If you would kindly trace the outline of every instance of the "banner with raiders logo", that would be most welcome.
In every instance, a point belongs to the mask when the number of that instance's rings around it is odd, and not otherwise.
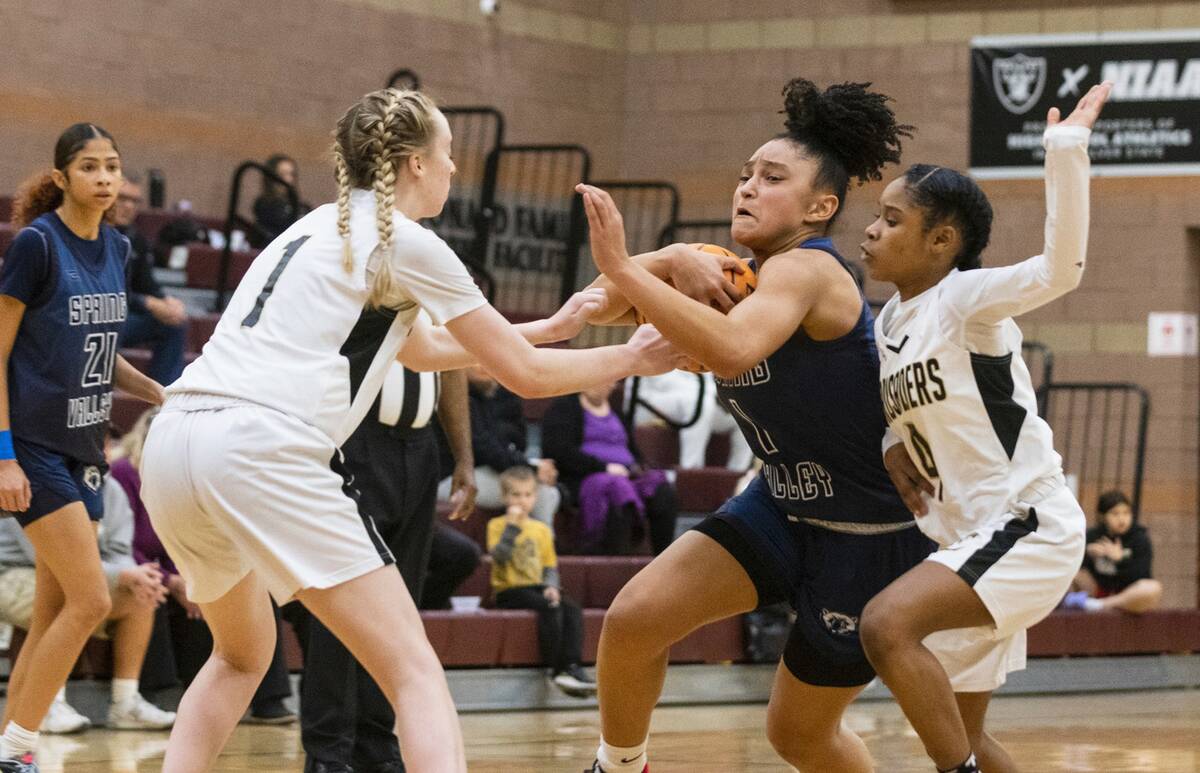
[[[1096,175],[1200,175],[1200,29],[1155,32],[979,37],[972,40],[970,163],[972,175],[982,178],[1041,177],[1044,154],[1041,144],[1048,108],[1058,106],[1065,117],[1088,88],[1106,79],[1114,83],[1111,98],[1093,132],[1089,150]]]

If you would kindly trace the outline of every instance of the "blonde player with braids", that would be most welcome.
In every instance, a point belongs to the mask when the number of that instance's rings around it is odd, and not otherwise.
[[[171,387],[144,446],[143,497],[158,532],[213,631],[214,652],[183,698],[164,762],[165,773],[208,770],[230,735],[271,659],[276,631],[267,592],[281,603],[296,597],[347,645],[392,702],[407,770],[417,773],[444,773],[466,770],[460,731],[442,671],[407,591],[367,513],[359,513],[352,483],[340,474],[340,446],[369,411],[393,358],[417,370],[455,369],[478,361],[508,388],[528,396],[567,393],[626,375],[664,372],[674,366],[674,351],[651,329],[622,345],[589,350],[536,349],[530,344],[569,339],[604,305],[604,293],[580,293],[551,318],[513,327],[485,301],[459,259],[438,237],[415,222],[441,212],[454,171],[449,124],[428,98],[418,92],[388,89],[368,94],[346,112],[335,131],[338,204],[320,206],[290,227],[263,251],[237,289],[204,352]],[[422,308],[438,327],[416,321]]]

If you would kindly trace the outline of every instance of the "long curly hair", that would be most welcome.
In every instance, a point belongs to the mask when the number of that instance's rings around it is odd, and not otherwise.
[[[13,223],[19,228],[26,226],[38,217],[59,207],[63,200],[63,192],[55,182],[51,171],[47,170],[36,174],[22,183],[17,192],[13,205]],[[54,168],[65,174],[68,166],[89,141],[99,138],[109,139],[116,151],[116,144],[111,134],[100,126],[90,123],[77,123],[67,128],[58,138],[54,152]]]

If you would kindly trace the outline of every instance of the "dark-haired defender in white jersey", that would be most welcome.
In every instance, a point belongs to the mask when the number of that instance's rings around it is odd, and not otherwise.
[[[1012,266],[980,269],[980,254],[989,239],[992,212],[984,193],[968,178],[950,169],[919,164],[887,186],[880,199],[880,215],[867,229],[862,251],[873,278],[895,283],[899,291],[881,311],[875,327],[881,361],[880,390],[891,433],[901,441],[886,449],[889,468],[924,530],[941,548],[878,595],[863,612],[862,639],[872,663],[898,700],[940,771],[1015,771],[1007,753],[982,730],[989,696],[1010,671],[1024,666],[1024,630],[1051,612],[1068,588],[1083,557],[1085,516],[1065,483],[1049,426],[1039,417],[1030,377],[1021,357],[1021,333],[1012,317],[1043,305],[1077,287],[1084,271],[1089,215],[1089,134],[1108,95],[1109,84],[1094,85],[1065,120],[1052,108],[1044,138],[1047,217],[1044,253]]]

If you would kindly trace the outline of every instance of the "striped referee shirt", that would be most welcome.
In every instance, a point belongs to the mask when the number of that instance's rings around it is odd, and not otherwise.
[[[393,362],[386,375],[378,401],[379,408],[377,417],[381,424],[393,427],[400,431],[417,430],[428,426],[435,413],[440,395],[440,374],[435,372],[414,372],[404,367],[398,362]]]

